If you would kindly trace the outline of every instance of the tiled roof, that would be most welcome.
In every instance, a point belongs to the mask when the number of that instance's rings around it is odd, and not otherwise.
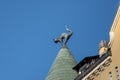
[[[77,63],[70,52],[69,49],[65,48],[61,48],[60,51],[59,51],[57,56],[55,60],[54,61],[54,62],[51,67],[49,72],[48,73],[47,78],[46,76],[46,80],[74,80],[74,79],[77,75],[77,73],[73,70],[72,69]]]

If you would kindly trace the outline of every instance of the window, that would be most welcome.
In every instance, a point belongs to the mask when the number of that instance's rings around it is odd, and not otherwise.
[[[112,74],[113,73],[109,72],[109,80],[112,80]]]
[[[119,77],[118,66],[116,66],[115,69],[116,80],[120,80]]]

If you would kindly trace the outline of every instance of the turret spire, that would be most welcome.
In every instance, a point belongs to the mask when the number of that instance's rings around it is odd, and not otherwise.
[[[58,38],[54,39],[55,44],[56,43],[60,42],[58,43],[61,43],[62,47],[59,51],[50,69],[47,76],[46,75],[46,80],[73,80],[77,75],[77,73],[73,70],[71,69],[78,63],[76,61],[69,50],[66,46],[66,44],[71,36],[72,36],[73,33],[72,32],[67,26],[66,29],[68,32],[69,33],[62,33]]]

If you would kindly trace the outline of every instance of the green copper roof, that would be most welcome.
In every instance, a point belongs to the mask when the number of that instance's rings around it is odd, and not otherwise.
[[[72,69],[77,63],[73,57],[70,52],[67,48],[61,48],[60,51],[59,51],[57,56],[48,74],[46,78],[46,80],[74,80],[74,79],[77,75],[77,73],[73,70]]]

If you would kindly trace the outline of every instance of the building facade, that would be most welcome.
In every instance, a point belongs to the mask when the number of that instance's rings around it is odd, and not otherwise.
[[[120,80],[120,3],[114,19],[110,30],[109,32],[110,38],[108,42],[102,41],[102,43],[100,45],[99,54],[94,56],[90,56],[85,58],[81,61],[74,67],[73,68],[78,74],[76,78],[73,80]],[[107,47],[106,45],[107,42]]]

